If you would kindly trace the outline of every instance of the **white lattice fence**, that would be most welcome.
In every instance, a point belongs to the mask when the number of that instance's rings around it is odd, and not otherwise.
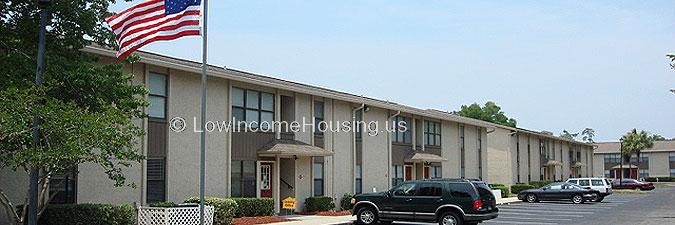
[[[138,214],[138,225],[199,225],[199,207],[174,207],[170,208],[156,207],[139,207]],[[212,206],[205,206],[204,217],[205,215],[205,224],[209,225],[213,225],[214,209]]]

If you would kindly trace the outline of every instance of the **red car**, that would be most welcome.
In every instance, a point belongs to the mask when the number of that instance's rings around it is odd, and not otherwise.
[[[615,189],[639,189],[644,191],[645,190],[651,190],[655,189],[654,185],[650,182],[643,182],[633,179],[625,179],[619,180],[621,179],[615,179],[612,183],[612,188]]]

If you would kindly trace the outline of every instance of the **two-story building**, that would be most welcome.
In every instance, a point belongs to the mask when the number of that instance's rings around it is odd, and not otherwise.
[[[630,159],[624,157],[625,160],[621,166],[620,142],[609,142],[597,143],[597,148],[594,154],[594,160],[597,165],[594,170],[594,176],[613,178],[618,179],[623,174],[624,178],[631,178],[635,179],[649,177],[675,177],[675,141],[654,141],[654,147],[641,151],[639,162],[636,154],[632,153]],[[621,172],[622,167],[624,173]]]

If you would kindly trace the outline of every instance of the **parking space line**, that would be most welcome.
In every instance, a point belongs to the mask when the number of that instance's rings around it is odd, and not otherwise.
[[[551,218],[530,218],[512,217],[499,217],[495,220],[504,219],[512,219],[529,220],[534,220],[551,221],[570,221],[573,219],[563,218],[559,218],[555,219]]]
[[[540,210],[535,210],[511,209],[500,209],[500,212],[504,211],[509,212],[509,211],[522,212],[531,212],[546,213],[565,214],[594,214],[593,212],[575,211],[558,211]]]
[[[502,215],[517,215],[532,216],[536,216],[555,217],[570,217],[581,218],[585,216],[579,215],[560,215],[550,214],[544,215],[529,213],[508,212],[501,212],[500,210],[499,214]]]
[[[535,225],[556,225],[559,223],[555,223],[537,222],[517,221],[503,221],[498,220],[494,221],[490,221],[486,223],[492,223],[509,224],[515,224],[528,225],[530,224]]]

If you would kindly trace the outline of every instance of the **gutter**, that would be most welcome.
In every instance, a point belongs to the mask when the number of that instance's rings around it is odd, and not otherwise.
[[[391,134],[389,131],[387,136],[388,148],[388,160],[387,175],[391,180],[391,175],[392,175],[391,171],[392,161],[392,147]],[[392,121],[392,119],[400,115],[401,113],[401,111],[397,111],[396,113],[388,118],[388,121]],[[387,184],[388,189],[391,189],[391,182],[387,182],[388,186]],[[397,124],[392,124],[393,126],[391,127],[395,127],[396,125]]]

